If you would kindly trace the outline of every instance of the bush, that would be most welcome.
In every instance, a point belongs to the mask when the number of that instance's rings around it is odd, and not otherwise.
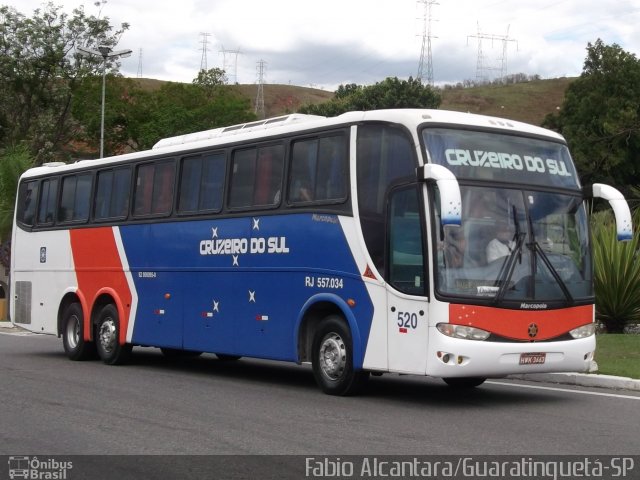
[[[638,226],[640,219],[640,210],[636,210],[634,217],[634,234],[632,240],[627,242],[618,242],[616,234],[615,224],[611,212],[607,211],[594,213],[591,218],[594,261],[594,285],[596,301],[596,319],[604,324],[610,333],[622,333],[625,325],[629,323],[640,323],[640,260],[638,250],[639,243]]]

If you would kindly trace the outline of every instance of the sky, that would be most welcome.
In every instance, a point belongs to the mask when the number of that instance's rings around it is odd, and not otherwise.
[[[83,4],[86,13],[108,17],[115,27],[126,21],[130,25],[116,48],[133,50],[133,55],[121,61],[121,72],[124,76],[191,82],[202,66],[224,68],[230,81],[249,85],[258,82],[259,62],[263,61],[263,81],[267,84],[288,84],[334,90],[341,84],[353,83],[367,85],[394,76],[403,79],[417,77],[425,28],[425,0],[178,0],[108,0],[97,7],[94,1],[52,0],[69,12]],[[481,77],[492,79],[497,77],[506,59],[506,74],[538,75],[542,78],[573,77],[581,74],[588,44],[600,38],[607,44],[618,43],[625,51],[640,55],[640,0],[597,1],[591,0],[431,0],[431,41],[433,80],[436,85],[452,84]],[[40,0],[1,1],[27,16],[43,5]],[[203,58],[204,45],[206,49],[206,65]],[[425,53],[424,79],[427,74]]]

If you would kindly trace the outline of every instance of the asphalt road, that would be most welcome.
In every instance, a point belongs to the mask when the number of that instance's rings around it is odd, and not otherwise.
[[[0,455],[23,455],[44,452],[51,455],[184,454],[399,455],[483,455],[487,454],[540,455],[628,455],[640,453],[640,393],[556,386],[510,381],[491,381],[472,391],[455,391],[436,379],[391,375],[372,378],[366,392],[359,397],[333,397],[322,394],[314,383],[310,367],[247,359],[224,363],[212,355],[181,361],[165,359],[159,350],[135,348],[132,364],[117,367],[107,366],[98,361],[72,362],[65,357],[60,338],[37,335],[4,335],[0,335]]]

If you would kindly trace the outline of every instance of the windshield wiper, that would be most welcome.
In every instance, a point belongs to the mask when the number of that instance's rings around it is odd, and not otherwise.
[[[495,281],[494,286],[499,286],[499,289],[494,299],[494,303],[497,304],[501,302],[505,294],[514,271],[515,270],[516,260],[521,263],[522,259],[522,248],[526,234],[525,232],[521,232],[517,218],[517,213],[515,205],[513,205],[512,210],[515,232],[513,240],[514,244],[514,248],[506,259],[501,268]]]
[[[532,274],[537,276],[537,265],[535,262],[536,254],[538,254],[557,283],[570,304],[574,303],[574,300],[566,284],[562,279],[544,251],[536,239],[532,221],[530,216],[528,216],[529,225],[532,241],[526,245],[532,251]]]

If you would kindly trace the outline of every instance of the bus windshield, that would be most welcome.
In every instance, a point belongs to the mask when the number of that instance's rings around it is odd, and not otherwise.
[[[587,219],[576,174],[566,146],[561,143],[494,133],[436,128],[423,130],[423,137],[430,159],[450,169],[460,181],[463,226],[441,226],[438,207],[434,209],[436,231],[437,257],[436,289],[442,295],[471,298],[493,304],[532,303],[534,309],[554,305],[565,305],[592,300],[592,270],[589,253]],[[539,186],[552,189],[557,191],[537,191]]]

